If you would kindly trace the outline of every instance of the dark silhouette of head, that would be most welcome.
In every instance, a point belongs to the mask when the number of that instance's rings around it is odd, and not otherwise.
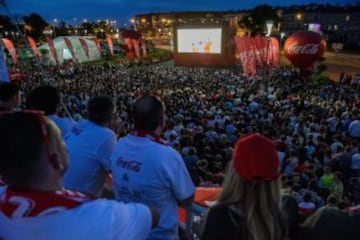
[[[115,106],[112,99],[108,96],[99,96],[92,98],[89,102],[87,107],[88,113],[88,119],[93,122],[97,124],[101,125],[105,124],[111,120],[115,107]]]
[[[135,129],[140,130],[154,132],[159,126],[163,125],[165,120],[164,117],[165,108],[163,104],[156,96],[148,95],[144,95],[137,100],[134,105],[133,110],[133,117],[134,121]]]
[[[1,158],[0,165],[0,174],[5,183],[11,187],[23,190],[42,182],[49,176],[48,166],[54,166],[63,173],[67,165],[67,157],[65,151],[65,147],[61,139],[60,131],[53,122],[49,120],[39,112],[15,112],[13,113],[0,114],[0,145],[1,143],[0,154]]]
[[[20,87],[16,84],[12,83],[1,83],[0,86],[0,107],[2,110],[9,111],[13,110],[13,108],[17,108],[20,103],[20,99],[19,95],[20,91]]]
[[[27,108],[36,110],[43,111],[45,115],[49,115],[56,114],[57,112],[58,106],[60,103],[60,94],[57,88],[52,86],[47,85],[43,85],[36,88],[31,91],[27,98],[26,105]]]

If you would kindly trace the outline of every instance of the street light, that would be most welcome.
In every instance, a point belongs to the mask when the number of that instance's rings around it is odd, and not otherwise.
[[[268,73],[269,63],[268,59],[269,55],[269,50],[271,37],[271,33],[274,22],[271,20],[269,20],[267,21],[266,22],[267,31],[266,36],[266,40],[267,44],[266,49],[266,59],[265,57],[266,61],[265,65],[264,78],[267,71]]]
[[[266,37],[267,42],[266,55],[266,64],[268,67],[268,60],[269,48],[271,37],[270,38],[272,28],[274,23],[272,20],[267,20],[269,21],[266,21],[267,32]]]
[[[285,32],[281,32],[280,35],[280,45],[282,45],[284,37],[285,37]]]
[[[53,29],[54,39],[56,36],[56,24],[58,23],[58,19],[56,18],[53,19],[54,25]]]
[[[347,32],[350,19],[350,15],[347,15],[345,19],[346,23],[345,28],[344,26],[343,37],[343,42],[344,44],[346,39],[347,41],[346,37],[346,34]]]

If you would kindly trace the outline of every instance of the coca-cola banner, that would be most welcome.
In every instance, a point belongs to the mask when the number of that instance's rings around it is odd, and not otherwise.
[[[135,52],[135,55],[137,58],[140,57],[139,41],[135,39],[131,39],[131,43],[134,48]]]
[[[269,47],[269,58],[268,60],[269,64],[275,67],[278,67],[279,59],[279,43],[277,39],[272,37],[270,38]]]
[[[141,39],[141,43],[142,53],[145,58],[147,56],[147,52],[145,40],[143,39]]]
[[[130,38],[125,38],[124,41],[126,48],[127,57],[129,60],[133,60],[135,56],[134,51],[134,47],[133,49],[132,43]]]
[[[255,44],[256,53],[259,65],[262,66],[266,63],[266,54],[267,42],[265,37],[261,36],[256,36],[253,38],[254,46]]]
[[[59,63],[57,55],[57,52],[54,46],[53,40],[49,37],[46,37],[47,42],[49,46],[50,51],[52,55],[55,60],[56,64],[58,65]]]
[[[71,54],[73,58],[74,60],[75,58],[75,54],[72,43],[71,42],[69,38],[65,37],[64,38],[65,43]]]
[[[240,55],[240,57],[243,69],[245,75],[248,76],[251,74],[256,74],[256,60],[255,53],[252,42],[251,38],[247,37],[240,37],[236,36],[235,39],[236,47]]]
[[[9,52],[15,64],[18,64],[18,58],[15,47],[14,46],[11,40],[10,40],[6,38],[2,38],[2,41],[5,47]]]
[[[318,33],[311,31],[300,31],[293,34],[285,41],[284,46],[284,54],[294,66],[298,67],[302,70],[312,70],[314,62],[324,55],[326,47],[326,43],[321,37]]]
[[[107,36],[106,40],[110,51],[111,56],[115,55],[114,54],[113,44],[112,40],[110,36]]]
[[[27,39],[30,46],[32,50],[33,54],[36,58],[39,58],[40,57],[40,53],[38,49],[35,41],[32,37],[28,36],[27,35]]]
[[[89,57],[89,49],[87,44],[85,40],[86,39],[80,38],[79,39],[79,40],[83,49],[84,52],[87,57],[88,59]]]
[[[256,61],[257,61],[256,57],[255,46],[253,44],[252,38],[248,37],[246,37],[245,40],[246,46],[245,44],[249,60],[248,65],[249,63],[250,72],[252,75],[256,75]]]

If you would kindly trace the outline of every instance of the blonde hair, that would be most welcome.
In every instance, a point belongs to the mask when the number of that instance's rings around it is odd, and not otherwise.
[[[283,215],[281,209],[281,203],[280,182],[279,178],[271,181],[246,181],[239,177],[233,166],[231,161],[228,166],[228,170],[223,185],[223,189],[218,200],[218,204],[231,204],[237,208],[244,217],[244,221],[246,228],[247,235],[247,240],[278,240],[285,236],[283,231],[284,227],[281,224]]]

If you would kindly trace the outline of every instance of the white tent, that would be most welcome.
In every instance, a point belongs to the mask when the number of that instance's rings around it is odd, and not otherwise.
[[[63,36],[60,36],[53,39],[54,46],[56,50],[58,60],[60,64],[67,60],[71,59],[76,62],[82,63],[83,62],[99,60],[101,56],[95,42],[91,39],[94,37],[84,36],[66,36],[70,41],[73,47],[74,53],[74,58],[72,55],[66,44]],[[50,50],[48,43],[45,43],[38,48],[41,53],[41,49],[45,49],[49,51],[46,54],[42,55],[42,61],[44,64],[55,65],[56,63],[54,58]],[[89,53],[89,57],[87,57],[79,39],[82,38],[84,39],[88,47]]]

